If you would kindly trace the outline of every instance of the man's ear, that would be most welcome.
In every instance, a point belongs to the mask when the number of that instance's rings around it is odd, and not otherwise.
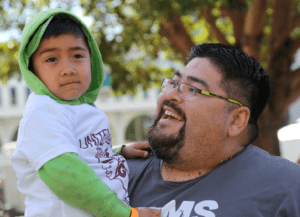
[[[242,133],[245,129],[247,127],[250,116],[250,112],[249,108],[245,107],[239,107],[241,108],[234,109],[230,112],[231,114],[232,120],[231,118],[230,126],[228,130],[228,134],[230,137],[234,137],[237,136]]]

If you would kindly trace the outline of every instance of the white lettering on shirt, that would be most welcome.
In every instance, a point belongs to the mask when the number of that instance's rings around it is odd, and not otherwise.
[[[195,201],[183,201],[177,210],[176,209],[176,201],[172,200],[164,206],[161,210],[161,216],[164,217],[216,217],[212,210],[216,210],[219,207],[217,202],[213,200],[205,200],[200,202],[195,205]],[[191,216],[191,214],[194,207],[194,212],[200,216]]]

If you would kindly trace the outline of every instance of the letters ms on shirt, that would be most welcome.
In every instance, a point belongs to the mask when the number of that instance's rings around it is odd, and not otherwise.
[[[176,209],[176,201],[172,200],[162,208],[162,212],[161,216],[164,217],[216,217],[216,216],[213,211],[219,208],[219,206],[217,202],[213,200],[207,200],[201,201],[197,203],[194,201],[183,201],[177,210]],[[197,215],[192,215],[193,210]]]

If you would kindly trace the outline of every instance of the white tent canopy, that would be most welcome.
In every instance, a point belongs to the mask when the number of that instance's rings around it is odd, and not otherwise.
[[[300,158],[300,125],[299,120],[298,118],[297,123],[288,125],[282,128],[278,131],[278,137],[280,145],[281,156],[293,162],[297,162]]]

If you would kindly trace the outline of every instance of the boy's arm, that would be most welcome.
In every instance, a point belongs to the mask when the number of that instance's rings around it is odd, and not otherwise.
[[[121,155],[122,154],[122,150],[125,146],[126,148],[126,145],[120,145],[113,147],[112,151],[117,154]]]
[[[124,217],[129,217],[131,214],[131,208],[123,203],[117,196],[115,192],[109,189],[106,184],[102,182],[102,180],[98,178],[94,171],[86,164],[86,162],[79,158],[76,153],[65,153],[47,162],[39,169],[38,174],[48,187],[60,198],[70,204],[97,216]]]

